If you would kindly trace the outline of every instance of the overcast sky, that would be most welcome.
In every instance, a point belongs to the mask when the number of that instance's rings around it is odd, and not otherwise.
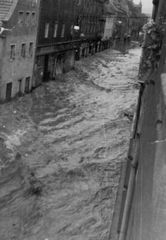
[[[146,13],[152,13],[152,6],[153,8],[152,0],[142,0],[143,8],[143,12]],[[141,1],[139,0],[134,0],[135,3],[139,3]]]

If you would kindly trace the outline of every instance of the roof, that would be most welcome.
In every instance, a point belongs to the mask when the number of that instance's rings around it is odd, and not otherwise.
[[[15,2],[15,0],[0,0],[0,21],[5,20],[6,20],[7,16],[9,15],[12,8]]]

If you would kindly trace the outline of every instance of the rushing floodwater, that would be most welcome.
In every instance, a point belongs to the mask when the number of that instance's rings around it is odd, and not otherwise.
[[[115,51],[109,50],[77,62],[74,70],[53,82],[49,82],[38,88],[31,94],[0,107],[0,114],[4,117],[0,120],[1,136],[0,147],[3,153],[1,161],[2,173],[0,180],[0,240],[7,240],[108,240],[120,173],[121,164],[125,159],[127,152],[131,123],[131,119],[125,116],[131,116],[134,110],[138,92],[136,86],[140,54],[140,49],[133,49],[125,56]],[[41,191],[40,194],[32,191],[37,185]]]

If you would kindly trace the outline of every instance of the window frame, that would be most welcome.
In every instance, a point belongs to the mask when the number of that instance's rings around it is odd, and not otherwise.
[[[21,46],[21,56],[22,58],[26,58],[26,43],[22,43]]]
[[[16,44],[10,44],[10,60],[15,60],[16,54]]]
[[[35,43],[31,42],[29,44],[29,56],[32,57],[33,57],[33,56],[34,50],[33,52],[34,48],[34,44]]]

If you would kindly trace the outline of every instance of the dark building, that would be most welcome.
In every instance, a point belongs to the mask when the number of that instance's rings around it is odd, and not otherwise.
[[[78,1],[76,8],[75,23],[79,27],[81,44],[79,49],[80,55],[81,56],[87,56],[88,54],[92,54],[98,51],[102,50],[102,38],[104,34],[105,25],[104,10],[104,6],[105,0],[92,0],[90,1],[86,0]]]
[[[35,85],[39,84],[44,80],[54,79],[56,75],[67,71],[74,66],[74,49],[73,40],[74,40],[72,32],[72,27],[74,23],[74,6],[75,0],[63,0],[59,1],[51,0],[41,0],[40,2],[38,34],[37,42],[36,61],[34,69],[34,75],[36,80]]]
[[[38,36],[37,41],[36,61],[34,69],[35,85],[36,86],[44,80],[55,79],[56,75],[60,74],[69,70],[74,66],[74,61],[80,58],[80,56],[86,56],[95,52],[99,51],[101,48],[101,41],[104,31],[104,26],[105,22],[103,16],[104,4],[104,0],[57,0],[59,1],[51,0],[40,0]]]

